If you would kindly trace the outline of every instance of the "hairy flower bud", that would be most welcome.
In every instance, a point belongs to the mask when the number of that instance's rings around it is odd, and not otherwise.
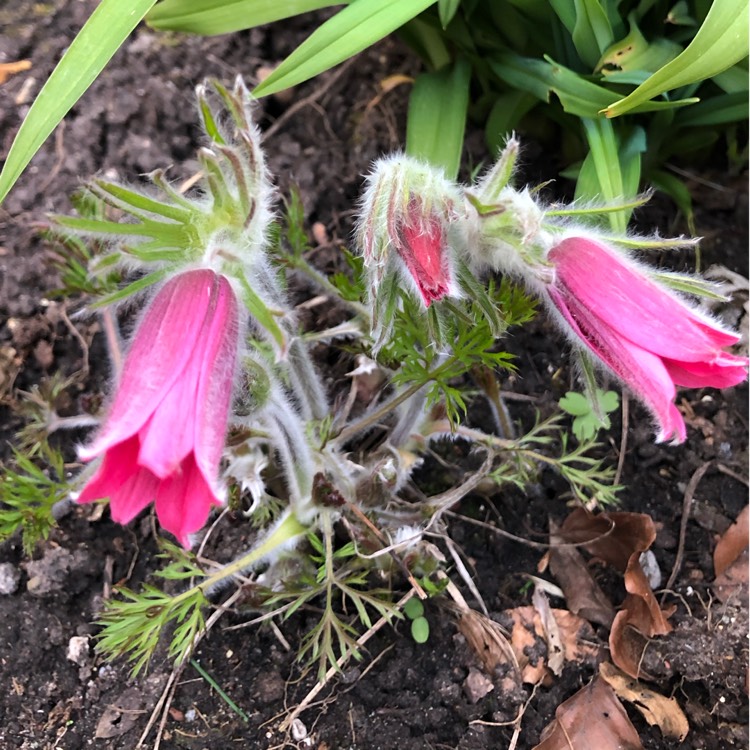
[[[454,247],[461,231],[458,224],[463,212],[463,198],[459,187],[446,179],[440,171],[427,164],[403,155],[395,155],[377,161],[367,180],[357,234],[358,243],[362,249],[369,279],[371,299],[376,304],[382,288],[395,278],[402,278],[416,293],[426,307],[448,295],[456,295]]]

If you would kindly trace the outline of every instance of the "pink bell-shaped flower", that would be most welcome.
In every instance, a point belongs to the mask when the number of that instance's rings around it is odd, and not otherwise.
[[[104,458],[77,498],[81,504],[108,497],[113,520],[126,524],[153,501],[160,524],[176,536],[183,546],[189,547],[189,535],[204,526],[212,505],[221,505],[225,494],[217,478],[224,445],[239,344],[239,308],[229,280],[209,269],[182,272],[165,283],[151,302],[137,328],[122,371],[115,397],[101,431],[91,444],[78,450],[84,462],[100,456]]]
[[[651,411],[659,426],[658,439],[682,442],[686,436],[685,422],[675,405],[676,386],[722,388],[738,384],[747,378],[747,360],[723,351],[740,337],[723,329],[714,321],[689,305],[673,292],[661,285],[633,260],[599,241],[584,237],[570,236],[554,246],[546,257],[553,269],[553,281],[545,287],[548,298],[566,328],[622,381]]]

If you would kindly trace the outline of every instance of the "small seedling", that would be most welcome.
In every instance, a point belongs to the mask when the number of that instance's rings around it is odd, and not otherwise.
[[[605,392],[600,389],[596,389],[596,398],[599,404],[595,405],[583,394],[569,391],[559,402],[560,408],[574,417],[572,428],[574,434],[579,441],[591,440],[601,428],[609,429],[611,425],[609,414],[617,410],[619,406],[619,399],[618,394],[612,391]]]
[[[405,605],[403,610],[404,614],[411,622],[411,635],[415,642],[421,644],[425,643],[429,637],[429,624],[427,620],[424,616],[424,606],[421,600],[412,597]]]

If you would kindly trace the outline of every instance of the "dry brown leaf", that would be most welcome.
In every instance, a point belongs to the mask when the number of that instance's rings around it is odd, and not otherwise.
[[[748,538],[750,533],[749,512],[750,506],[745,506],[734,524],[730,526],[717,543],[713,555],[715,575],[718,579],[742,553],[748,549]]]
[[[622,571],[627,594],[616,617],[612,623],[609,642],[613,661],[631,677],[648,677],[639,666],[649,638],[671,632],[672,628],[667,619],[675,609],[662,610],[655,597],[640,562],[641,554],[649,548],[655,539],[656,532],[652,519],[646,514],[616,512],[593,515],[582,509],[576,509],[566,519],[560,530],[560,536],[566,541],[584,542],[584,549]]]
[[[550,572],[556,580],[564,593],[566,602],[571,612],[593,622],[607,626],[611,626],[615,613],[611,602],[594,580],[580,552],[575,547],[559,546],[552,546],[548,552]],[[550,519],[550,540],[552,545],[559,544],[565,541],[557,534],[558,528]]]
[[[736,560],[718,576],[716,578],[712,586],[720,601],[725,602],[732,598],[747,599],[749,564],[749,560],[748,549],[745,549]]]
[[[555,713],[555,720],[543,730],[541,742],[532,750],[644,750],[636,731],[612,688],[602,678],[598,677],[558,707]]]
[[[511,644],[521,669],[523,682],[529,684],[537,684],[550,675],[545,659],[548,646],[544,627],[538,611],[532,605],[512,609],[505,612],[512,620]],[[598,661],[599,649],[594,643],[594,633],[589,623],[566,610],[550,609],[558,629],[565,662],[580,662],[593,665]]]
[[[601,559],[622,572],[626,570],[628,563],[634,552],[642,552],[648,549],[656,538],[656,531],[652,519],[646,514],[623,512],[609,512],[594,515],[582,508],[576,508],[566,518],[560,530],[560,534],[567,543],[584,543],[583,548],[591,554]]]
[[[664,736],[683,741],[689,732],[689,724],[687,718],[677,702],[674,698],[668,698],[644,686],[636,680],[632,679],[610,663],[604,663],[599,665],[599,672],[602,678],[612,687],[619,698],[633,704],[651,726],[658,725]]]
[[[470,647],[481,661],[487,674],[492,675],[497,667],[503,664],[509,665],[515,675],[520,675],[520,667],[514,650],[509,643],[507,635],[499,624],[480,613],[473,610],[468,609],[460,613],[457,625],[459,630],[466,639]]]
[[[535,587],[532,597],[532,603],[539,614],[544,631],[547,647],[547,666],[556,677],[561,675],[565,660],[565,655],[560,630],[545,594],[539,587]]]
[[[16,61],[4,63],[0,63],[0,85],[4,84],[12,75],[28,70],[33,66],[30,60],[19,60],[21,61]]]

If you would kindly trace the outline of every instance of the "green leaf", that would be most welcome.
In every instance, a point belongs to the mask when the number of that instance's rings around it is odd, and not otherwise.
[[[613,32],[606,14],[598,0],[575,0],[575,25],[572,31],[572,39],[578,53],[584,63],[591,67],[595,64],[602,52],[613,40]]]
[[[102,0],[68,48],[33,103],[14,140],[0,176],[0,204],[35,154],[50,134],[95,79],[125,40],[151,7],[156,0]]]
[[[421,600],[415,597],[410,598],[404,606],[403,611],[404,615],[410,620],[414,620],[419,617],[423,616],[424,612],[424,606]]]
[[[748,108],[748,91],[740,91],[735,93],[723,94],[712,97],[680,112],[675,122],[680,126],[694,127],[699,126],[710,126],[721,125],[734,122],[747,122]]]
[[[433,73],[422,73],[416,79],[410,99],[407,123],[406,144],[406,154],[423,159],[434,166],[442,168],[448,179],[456,180],[460,164],[469,97],[469,84],[472,67],[461,57],[452,67]]]
[[[618,144],[612,123],[606,120],[583,118],[582,122],[590,150],[581,168],[576,187],[575,200],[598,200],[606,203],[627,197],[624,192],[623,176],[618,153]],[[619,233],[624,233],[628,219],[620,212],[607,214],[612,230]]]
[[[412,637],[416,643],[423,644],[429,639],[429,622],[423,617],[419,617],[412,621],[411,630]]]
[[[682,47],[676,43],[664,38],[658,38],[650,42],[643,36],[636,22],[635,13],[629,16],[630,28],[628,35],[605,50],[595,67],[596,72],[601,71],[606,77],[611,70],[628,71],[645,71],[650,73],[654,72],[675,58],[682,51]]]
[[[592,410],[591,405],[583,394],[576,392],[568,392],[564,397],[559,400],[559,407],[572,416],[581,416],[589,414]]]
[[[341,4],[346,0],[276,0],[162,0],[147,14],[146,21],[153,29],[188,32],[207,36],[234,32],[258,26],[318,9]]]
[[[434,0],[354,0],[351,4],[324,23],[279,65],[277,69],[254,90],[254,95],[260,97],[275,93],[303,82],[340,63],[383,38],[416,16],[436,1]]]
[[[438,10],[440,22],[443,29],[446,29],[455,15],[462,0],[438,0]]]
[[[688,189],[682,180],[673,174],[662,170],[652,170],[649,175],[649,180],[654,188],[663,192],[670,196],[687,219],[689,229],[691,234],[695,234],[695,222],[692,204],[692,197]]]
[[[603,113],[610,119],[634,110],[638,106],[668,91],[709,78],[729,68],[747,56],[750,48],[747,31],[750,18],[747,0],[714,0],[701,27],[688,47],[677,57],[659,70],[626,97],[605,108]]]
[[[524,91],[511,91],[499,95],[492,107],[485,126],[487,144],[493,153],[498,153],[504,145],[508,135],[517,127],[521,119],[525,115],[537,104],[537,100],[530,94]]]
[[[555,94],[559,99],[565,112],[580,117],[597,118],[600,113],[608,108],[617,94],[587,80],[546,56],[544,60],[521,57],[512,53],[504,53],[489,60],[489,64],[494,73],[513,88],[530,93],[545,102],[549,102],[551,93]],[[635,107],[634,111],[642,112],[676,108],[697,102],[697,98],[672,101],[645,101]]]

